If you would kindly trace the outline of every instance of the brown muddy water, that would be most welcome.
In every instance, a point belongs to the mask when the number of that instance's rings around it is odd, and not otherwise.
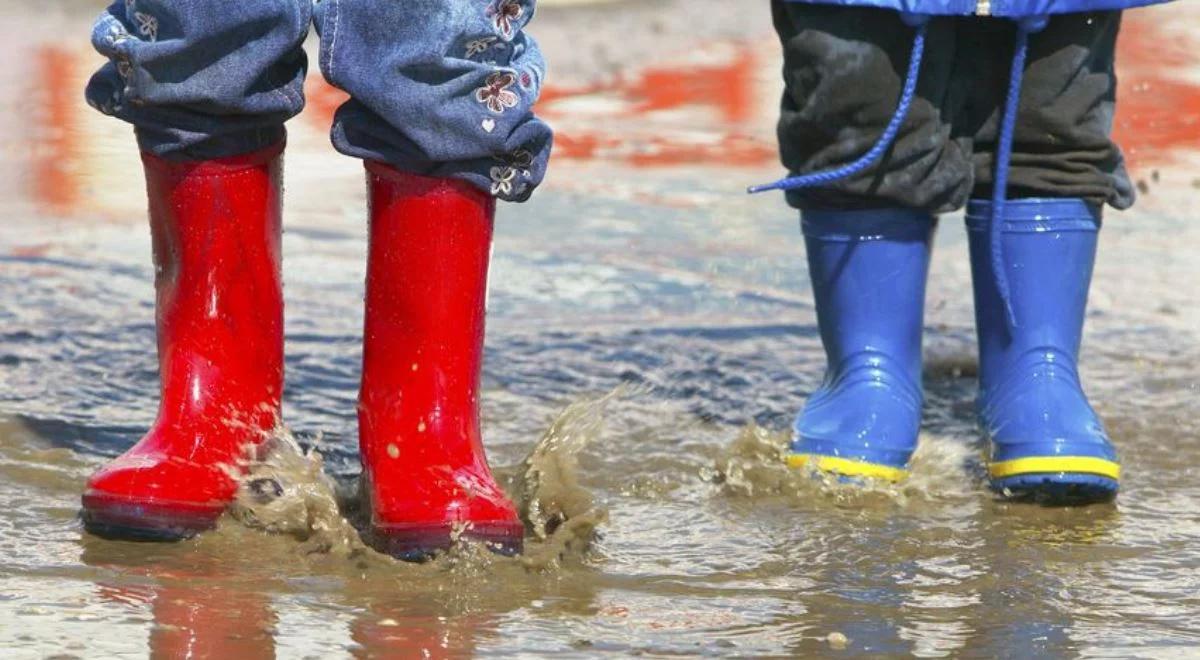
[[[81,101],[81,84],[96,60],[86,49],[90,4],[9,7],[1,33],[20,61],[0,73],[0,535],[0,657],[408,657],[640,655],[1070,657],[1200,657],[1200,311],[1194,300],[1200,280],[1200,58],[1194,54],[1198,9],[1187,2],[1131,15],[1123,42],[1120,129],[1144,194],[1136,211],[1108,215],[1092,299],[1082,373],[1125,461],[1124,490],[1114,505],[1057,509],[997,502],[982,486],[980,442],[972,418],[974,352],[964,234],[959,216],[943,218],[929,293],[925,430],[911,481],[865,492],[787,472],[778,460],[793,413],[820,379],[821,356],[795,216],[776,197],[746,198],[742,186],[775,176],[771,123],[779,69],[764,4],[678,0],[543,8],[536,26],[559,73],[542,106],[561,133],[551,179],[532,203],[500,210],[485,375],[485,430],[491,458],[533,519],[527,556],[504,560],[467,547],[424,566],[399,563],[364,549],[354,529],[355,429],[365,231],[361,168],[328,148],[324,133],[339,95],[312,80],[309,111],[291,123],[285,243],[289,433],[257,472],[279,479],[285,495],[265,505],[247,497],[215,532],[175,545],[110,542],[84,536],[76,517],[80,488],[89,472],[133,442],[154,417],[156,382],[150,259],[140,172],[128,129],[93,114]]]

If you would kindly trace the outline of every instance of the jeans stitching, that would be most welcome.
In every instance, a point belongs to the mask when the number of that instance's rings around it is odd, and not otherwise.
[[[303,91],[298,97],[290,90],[285,82],[281,84],[281,80],[275,75],[274,67],[276,63],[272,62],[266,67],[266,74],[268,81],[277,87],[273,90],[284,102],[286,106],[297,105],[299,109],[302,109],[304,104]],[[304,31],[307,32],[307,25],[309,21],[306,21]],[[296,47],[303,48],[302,43]]]
[[[332,27],[326,61],[326,76],[332,84],[334,81],[334,50],[338,33],[340,18],[340,13],[338,5],[338,0],[326,0],[332,4],[331,9],[333,12],[334,23]]]

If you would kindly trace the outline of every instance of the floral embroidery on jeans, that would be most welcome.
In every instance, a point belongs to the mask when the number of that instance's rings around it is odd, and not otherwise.
[[[518,182],[516,181],[517,171],[515,168],[507,166],[496,166],[490,168],[491,188],[491,194],[498,196],[503,196],[512,195]]]
[[[488,50],[497,39],[497,37],[485,37],[470,41],[465,44],[465,58],[471,58]]]
[[[138,32],[153,42],[157,40],[158,30],[158,21],[156,17],[142,12],[135,12],[134,17],[137,23]]]
[[[494,4],[490,6],[487,11],[497,31],[507,40],[512,38],[517,28],[517,22],[524,14],[524,9],[517,0],[496,0]]]
[[[512,72],[502,71],[489,75],[484,86],[477,89],[475,95],[477,101],[486,105],[491,112],[501,114],[508,108],[516,107],[519,101],[518,95],[508,89],[516,82],[516,77]]]
[[[124,26],[119,23],[114,21],[109,24],[105,39],[109,45],[114,47],[118,44],[130,38]]]
[[[497,155],[495,157],[496,160],[509,166],[520,169],[527,169],[531,166],[533,158],[532,154],[528,150],[522,149],[517,149],[510,153]]]
[[[502,164],[489,169],[492,182],[491,190],[493,195],[501,196],[518,195],[524,191],[527,186],[526,181],[531,175],[530,168],[534,157],[528,150],[518,149],[510,153],[495,155],[495,160]]]

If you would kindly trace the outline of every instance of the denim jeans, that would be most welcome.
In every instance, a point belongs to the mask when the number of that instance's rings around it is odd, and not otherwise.
[[[552,140],[551,129],[532,113],[546,70],[539,48],[523,29],[534,13],[536,0],[183,0],[117,0],[97,19],[92,36],[93,46],[110,60],[90,80],[86,94],[91,106],[134,125],[140,149],[175,161],[210,159],[250,152],[283,140],[285,121],[302,111],[307,60],[302,45],[312,21],[321,37],[319,64],[326,79],[352,97],[335,114],[331,135],[335,148],[349,156],[380,161],[419,175],[462,178],[506,201],[525,201],[544,175]]]

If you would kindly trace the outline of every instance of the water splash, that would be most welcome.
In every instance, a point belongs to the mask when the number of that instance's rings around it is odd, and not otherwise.
[[[595,537],[597,528],[607,521],[607,512],[581,484],[577,456],[602,433],[605,408],[610,401],[629,393],[624,387],[604,395],[572,403],[563,410],[517,468],[497,471],[510,474],[510,490],[526,524],[526,553],[521,557],[510,559],[496,557],[471,543],[459,542],[439,560],[446,567],[514,562],[529,570],[544,570],[559,565],[565,558],[582,559]],[[290,432],[282,428],[266,444],[260,458],[251,462],[239,484],[237,496],[223,525],[231,523],[272,535],[290,537],[297,541],[296,554],[325,556],[372,563],[392,563],[391,559],[373,550],[358,532],[364,525],[358,482],[340,485],[325,472],[323,458],[316,448],[304,449]]]
[[[974,496],[979,485],[977,451],[964,439],[933,433],[922,433],[918,448],[911,461],[909,478],[899,483],[870,480],[850,483],[810,467],[799,469],[787,467],[785,458],[791,438],[790,433],[771,430],[752,424],[743,428],[723,454],[717,458],[713,467],[702,470],[701,478],[721,485],[726,493],[733,496],[749,498],[780,496],[803,501],[830,500],[839,505],[862,505],[890,503],[901,506],[917,503]]]
[[[544,568],[567,556],[577,556],[584,552],[594,539],[597,527],[607,521],[607,510],[596,504],[593,494],[581,485],[579,477],[578,455],[603,432],[604,414],[609,403],[632,393],[629,387],[619,387],[604,395],[572,403],[561,412],[524,461],[511,483],[527,532],[525,563],[530,568]]]
[[[229,511],[229,517],[246,527],[277,535],[291,536],[301,543],[298,550],[301,554],[326,554],[338,557],[354,557],[374,553],[366,545],[348,518],[342,514],[343,504],[353,502],[347,491],[341,488],[325,473],[323,457],[315,448],[304,450],[289,431],[281,428],[267,443],[260,459],[251,463],[240,481],[237,496]]]

